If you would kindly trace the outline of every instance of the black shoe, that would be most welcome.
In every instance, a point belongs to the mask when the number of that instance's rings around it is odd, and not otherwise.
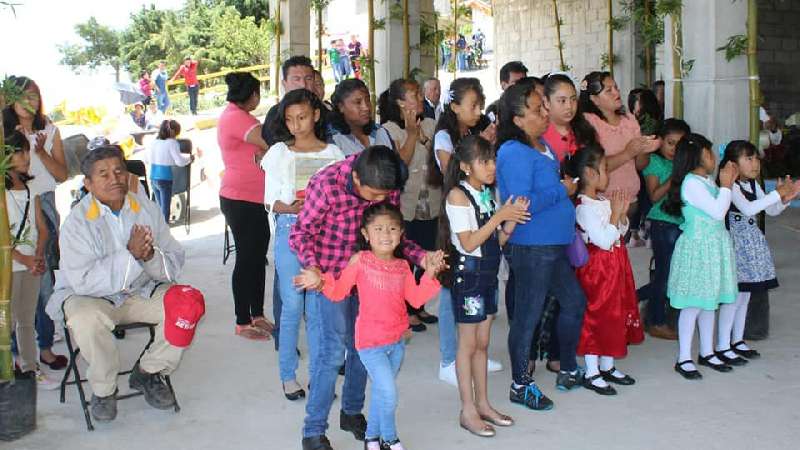
[[[410,323],[409,328],[414,332],[423,332],[427,330],[427,326],[423,323],[420,323],[412,325]]]
[[[152,374],[142,372],[137,361],[132,370],[129,379],[129,388],[143,392],[146,402],[151,406],[157,409],[169,409],[175,406],[175,398],[170,388],[166,385],[164,377],[160,373]]]
[[[116,396],[117,392],[116,391],[112,394],[105,397],[99,397],[93,394],[90,403],[90,408],[92,416],[97,422],[108,422],[114,420],[117,415],[117,400]]]
[[[541,392],[533,381],[529,384],[515,388],[512,384],[509,396],[511,402],[523,405],[530,409],[538,411],[551,410],[554,406],[553,402]]]
[[[723,373],[731,372],[733,369],[731,366],[724,363],[716,364],[709,361],[715,357],[713,353],[704,357],[699,355],[698,356],[698,364],[709,367],[716,371]]]
[[[417,316],[420,321],[426,324],[434,324],[438,323],[438,317],[434,315],[428,314],[424,315],[420,315],[418,314]]]
[[[699,371],[695,370],[687,370],[683,369],[683,365],[694,362],[691,360],[684,360],[686,361],[677,362],[673,369],[686,379],[689,380],[697,380],[702,379],[702,375]]]
[[[556,380],[556,388],[561,391],[565,392],[581,386],[580,378],[580,374],[578,370],[573,371],[575,372],[559,371]]]
[[[591,382],[603,376],[601,374],[597,374],[588,378],[584,377],[582,379],[584,388],[591,390],[601,395],[610,396],[617,395],[617,391],[613,387],[609,385],[604,387],[596,386]]]
[[[302,450],[334,450],[330,443],[328,439],[325,435],[306,437],[302,439]]]
[[[613,366],[610,370],[606,371],[600,370],[600,373],[604,381],[621,385],[631,385],[635,384],[635,379],[626,374],[622,377],[617,377],[612,374],[617,370]]]
[[[345,365],[343,364],[344,365],[340,366],[338,373],[338,375],[343,376],[345,375]]]
[[[286,392],[285,387],[285,385],[282,385],[284,394],[287,400],[294,401],[303,398],[307,397],[304,389],[300,388],[292,392]]]
[[[738,349],[739,345],[743,345],[746,343],[743,341],[738,341],[732,345],[732,350],[738,355],[745,358],[752,359],[759,359],[761,356],[759,352],[755,350],[751,349],[745,350]]]
[[[340,428],[342,431],[351,432],[357,440],[364,441],[365,439],[365,434],[367,426],[367,421],[363,414],[358,414],[350,415],[346,414],[342,411],[340,411]]]
[[[726,350],[720,351],[715,352],[715,354],[719,360],[720,360],[725,364],[732,366],[743,366],[748,364],[748,360],[741,357],[737,355],[732,358],[725,356],[725,352],[731,351],[731,348]]]

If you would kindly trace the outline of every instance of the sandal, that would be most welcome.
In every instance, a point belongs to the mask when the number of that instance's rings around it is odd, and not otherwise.
[[[271,333],[274,329],[274,324],[262,316],[258,316],[251,319],[251,325],[258,328],[262,330],[267,334]]]
[[[264,330],[260,328],[250,324],[246,325],[236,325],[235,334],[244,338],[252,340],[268,340],[269,336]]]
[[[491,425],[484,423],[482,428],[478,429],[472,429],[464,423],[463,418],[463,412],[460,416],[459,423],[460,427],[467,431],[476,436],[483,437],[494,437],[496,433],[494,429]]]

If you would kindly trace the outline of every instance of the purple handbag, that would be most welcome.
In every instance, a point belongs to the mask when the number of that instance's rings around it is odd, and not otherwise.
[[[588,250],[579,231],[576,231],[575,236],[572,243],[567,246],[566,251],[570,263],[575,269],[585,266],[589,260]]]

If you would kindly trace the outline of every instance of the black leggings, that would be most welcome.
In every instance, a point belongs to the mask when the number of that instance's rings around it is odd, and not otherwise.
[[[232,287],[235,307],[236,323],[240,325],[250,324],[253,317],[264,316],[265,274],[265,263],[270,236],[270,232],[267,219],[268,215],[263,205],[246,201],[234,200],[220,197],[220,208],[232,233],[236,248],[235,263],[232,278]]]

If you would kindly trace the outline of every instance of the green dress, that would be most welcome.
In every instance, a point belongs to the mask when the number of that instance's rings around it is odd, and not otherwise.
[[[677,309],[698,308],[705,310],[716,310],[720,304],[734,302],[738,291],[735,264],[735,258],[730,237],[723,220],[716,220],[701,210],[687,203],[683,195],[684,182],[681,195],[684,203],[682,210],[685,221],[680,227],[683,232],[676,242],[672,258],[668,284],[668,295],[671,306]],[[719,189],[715,184],[703,183],[714,197],[719,196]],[[686,179],[697,175],[689,174]]]

